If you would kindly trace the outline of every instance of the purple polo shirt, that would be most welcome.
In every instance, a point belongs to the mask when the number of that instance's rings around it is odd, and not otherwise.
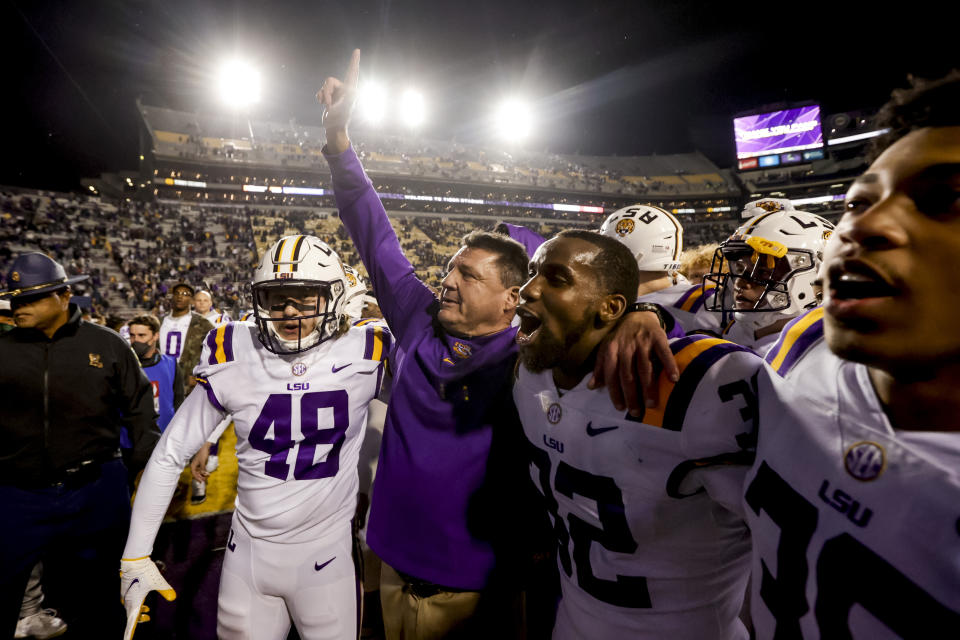
[[[447,335],[435,320],[437,305],[433,291],[416,278],[413,267],[405,257],[382,204],[352,148],[338,155],[327,155],[340,217],[350,234],[373,283],[378,302],[396,342],[391,364],[394,376],[368,524],[367,542],[383,561],[400,571],[444,586],[476,591],[485,587],[495,563],[493,549],[481,532],[487,515],[480,512],[493,426],[512,405],[510,382],[517,351],[514,327],[480,338],[466,339]]]

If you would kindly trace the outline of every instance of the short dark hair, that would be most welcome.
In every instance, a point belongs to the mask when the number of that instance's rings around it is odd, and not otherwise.
[[[640,274],[637,263],[630,251],[623,243],[594,231],[575,229],[569,229],[556,234],[556,238],[576,238],[592,243],[600,249],[590,265],[596,273],[600,296],[621,294],[631,303],[635,301],[639,284]]]
[[[128,326],[136,324],[146,326],[155,334],[159,333],[160,329],[160,322],[153,314],[143,314],[135,317],[128,322]]]
[[[522,244],[506,236],[496,233],[477,229],[462,237],[462,246],[485,250],[497,255],[496,264],[502,285],[508,288],[521,285],[527,280],[528,257],[525,249]]]
[[[195,290],[193,286],[185,282],[179,282],[170,288],[170,292],[171,294],[178,289],[183,288],[190,290],[191,295],[195,295]]]
[[[960,126],[960,71],[954,69],[941,78],[932,80],[909,77],[910,88],[893,90],[890,100],[878,111],[877,124],[879,128],[888,128],[889,132],[875,139],[868,154],[870,163],[888,147],[913,131],[928,127],[941,127]]]

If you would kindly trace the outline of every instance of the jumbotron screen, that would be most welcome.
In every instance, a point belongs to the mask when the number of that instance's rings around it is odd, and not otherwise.
[[[805,150],[823,147],[823,137],[820,118],[820,106],[813,105],[772,112],[735,118],[734,124],[737,159],[743,159],[784,152]]]

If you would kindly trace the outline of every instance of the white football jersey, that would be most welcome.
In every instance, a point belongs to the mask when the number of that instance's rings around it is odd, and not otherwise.
[[[822,339],[822,308],[795,319],[767,355],[769,376],[762,376],[759,390],[761,423],[757,459],[746,483],[745,506],[754,541],[751,610],[758,638],[855,639],[868,640],[953,637],[960,628],[960,434],[893,430],[870,382],[867,366],[843,360],[832,353]]]
[[[677,384],[660,379],[660,403],[641,418],[631,418],[612,407],[606,389],[588,390],[585,381],[561,395],[554,385],[550,370],[534,375],[521,366],[513,394],[532,453],[531,475],[546,501],[557,537],[562,596],[553,635],[555,639],[577,638],[740,639],[748,636],[738,617],[747,586],[750,540],[741,510],[743,480],[754,455],[756,403],[754,385],[763,361],[748,350],[723,340],[696,335],[670,341],[682,374]]]
[[[686,333],[697,330],[707,330],[719,334],[722,327],[722,313],[708,311],[703,305],[709,297],[715,294],[715,285],[692,284],[682,276],[677,276],[677,284],[658,291],[640,296],[638,301],[658,304],[668,310]]]
[[[778,340],[779,332],[771,333],[759,338],[756,337],[754,329],[743,323],[732,319],[723,330],[721,336],[724,339],[746,347],[758,354],[764,356],[773,344]]]
[[[227,414],[233,417],[237,436],[238,490],[235,516],[253,537],[281,543],[301,543],[337,531],[354,516],[358,483],[358,457],[366,424],[368,403],[377,396],[383,375],[383,362],[393,341],[387,327],[380,322],[352,328],[344,335],[299,354],[279,355],[269,352],[259,341],[255,324],[231,322],[208,334],[200,361],[193,373],[206,393],[191,394],[174,417],[157,446],[142,479],[127,544],[128,559],[148,555],[159,523],[156,513],[162,516],[182,468]]]
[[[192,313],[189,312],[179,317],[168,315],[163,318],[161,325],[158,347],[163,354],[176,358],[178,361],[183,348],[191,319]]]
[[[226,312],[222,312],[212,309],[205,314],[201,315],[213,324],[214,328],[218,328],[223,325],[231,321],[229,316]]]

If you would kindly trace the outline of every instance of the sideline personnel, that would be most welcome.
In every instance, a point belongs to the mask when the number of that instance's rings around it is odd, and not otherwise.
[[[151,386],[130,347],[116,332],[82,320],[77,306],[71,303],[69,285],[87,279],[87,275],[67,277],[62,266],[40,252],[22,254],[14,261],[8,280],[14,288],[0,293],[10,299],[17,328],[0,336],[0,478],[0,499],[7,523],[0,531],[0,636],[12,637],[29,572],[39,559],[44,561],[46,591],[59,602],[66,620],[79,637],[104,637],[123,628],[123,610],[115,597],[120,581],[116,571],[131,514],[127,477],[143,467],[159,437],[152,402]],[[119,456],[120,428],[126,427],[132,438],[131,470],[126,469]]]

